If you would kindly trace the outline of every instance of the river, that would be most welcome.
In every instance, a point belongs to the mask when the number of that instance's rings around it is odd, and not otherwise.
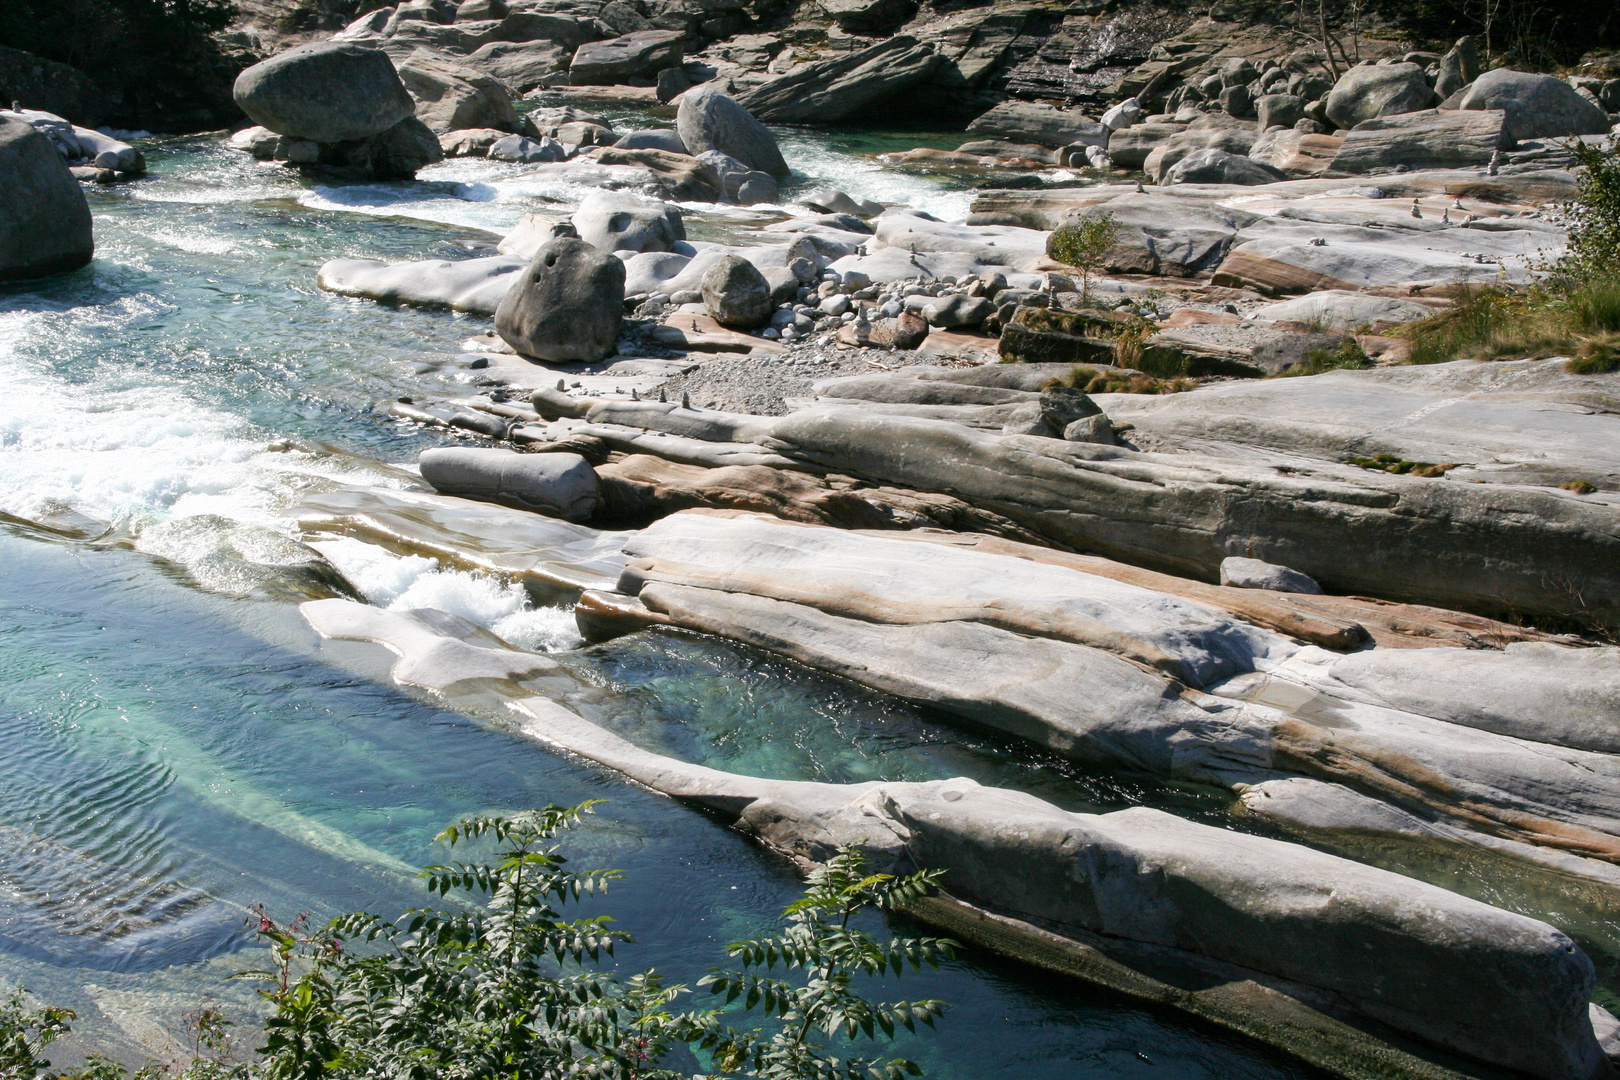
[[[164,1052],[184,1013],[218,1002],[249,1028],[256,1004],[247,985],[225,977],[262,960],[242,918],[258,902],[282,917],[363,909],[390,915],[425,899],[412,868],[444,857],[431,838],[461,814],[606,799],[571,845],[579,864],[622,867],[627,878],[599,905],[639,939],[619,959],[689,983],[722,958],[723,943],[764,930],[799,886],[787,863],[707,817],[389,685],[380,649],[319,641],[293,606],[313,590],[285,513],[300,495],[344,482],[407,484],[397,467],[446,437],[399,422],[374,407],[392,397],[469,393],[475,373],[447,360],[486,321],[338,298],[315,289],[315,270],[330,257],[463,258],[478,253],[526,212],[566,209],[584,193],[525,181],[522,167],[465,159],[431,167],[413,183],[345,185],[308,181],[199,137],[153,144],[147,181],[90,191],[98,251],[91,268],[0,290],[0,686],[0,981],[79,1011],[73,1052],[104,1051],[130,1063]],[[1220,821],[1225,801],[1218,793],[1140,787],[951,726],[944,718],[733,645],[684,634],[643,634],[582,650],[567,611],[535,607],[519,587],[343,539],[320,549],[372,603],[454,610],[529,648],[552,651],[624,700],[621,728],[646,744],[734,771],[844,781],[971,775],[1082,810],[1149,803]],[[1283,1054],[976,951],[897,990],[953,1003],[939,1035],[902,1038],[895,1048],[944,1078],[1306,1077],[1316,1074]],[[960,219],[971,197],[959,184],[879,169],[868,155],[901,145],[953,145],[957,135],[794,132],[782,139],[800,180]],[[687,215],[693,239],[722,239],[782,215],[769,209],[708,208]]]

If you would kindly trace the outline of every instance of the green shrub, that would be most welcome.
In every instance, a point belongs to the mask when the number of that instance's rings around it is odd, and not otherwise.
[[[1111,212],[1089,215],[1061,224],[1048,238],[1047,255],[1054,260],[1079,269],[1082,275],[1081,297],[1084,304],[1088,299],[1090,278],[1102,270],[1117,237],[1118,226]]]
[[[863,909],[899,909],[930,892],[939,874],[868,874],[860,852],[846,848],[810,874],[804,895],[785,909],[782,932],[726,947],[741,970],[714,969],[698,983],[740,1010],[671,1012],[670,1004],[688,991],[650,971],[622,980],[596,965],[630,937],[601,916],[565,920],[557,908],[606,889],[618,871],[574,872],[553,840],[591,810],[590,803],[505,816],[466,818],[439,836],[451,845],[486,837],[498,847],[491,861],[430,866],[423,871],[430,895],[467,894],[451,911],[422,906],[393,921],[358,912],[316,928],[303,916],[284,926],[258,911],[258,934],[270,947],[273,967],[238,975],[268,983],[261,994],[272,1008],[258,1062],[240,1062],[229,1056],[228,1021],[215,1009],[190,1015],[192,1060],[169,1068],[152,1063],[131,1075],[115,1062],[96,1056],[76,1072],[53,1071],[40,1052],[70,1030],[73,1012],[59,1008],[29,1009],[23,990],[0,1002],[0,1080],[395,1080],[686,1080],[664,1060],[682,1044],[713,1061],[706,1080],[743,1076],[765,1080],[893,1080],[922,1074],[912,1061],[867,1059],[843,1053],[856,1039],[890,1041],[898,1028],[932,1027],[946,1006],[937,1000],[872,1002],[856,991],[858,982],[935,966],[957,947],[948,939],[897,938],[882,942],[850,923]],[[764,1024],[741,1031],[721,1021],[755,1012]]]
[[[1620,135],[1612,135],[1606,146],[1594,146],[1573,138],[1568,144],[1578,161],[1577,197],[1569,209],[1569,232],[1566,252],[1554,267],[1560,274],[1579,281],[1589,281],[1620,278]]]
[[[1598,278],[1585,282],[1571,290],[1568,296],[1568,303],[1578,329],[1588,333],[1620,332],[1620,276]]]

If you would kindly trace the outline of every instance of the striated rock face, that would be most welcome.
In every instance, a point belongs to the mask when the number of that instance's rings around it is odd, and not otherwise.
[[[769,80],[740,95],[738,101],[756,117],[770,122],[833,122],[855,115],[929,79],[943,59],[928,45],[909,35],[899,34],[845,56],[818,62]]]
[[[399,656],[392,676],[411,685],[469,690],[481,679],[503,684],[498,701],[517,712],[523,734],[593,760],[671,797],[706,808],[779,849],[816,861],[851,843],[867,851],[879,872],[941,867],[951,894],[1073,935],[1104,934],[1107,941],[1157,947],[1156,961],[1177,967],[1197,958],[1229,964],[1222,981],[1253,979],[1281,994],[1295,1022],[1311,1020],[1313,1039],[1332,1041],[1345,1035],[1312,1008],[1378,1021],[1483,1061],[1551,1080],[1597,1080],[1607,1070],[1587,1004],[1593,981],[1592,963],[1566,935],[1548,925],[1397,875],[1294,844],[1196,824],[1144,807],[1102,815],[1067,813],[1031,795],[981,786],[964,778],[922,783],[825,784],[744,777],[645,751],[583,718],[568,705],[570,675],[548,657],[509,649],[465,621],[434,611],[396,612],[338,599],[303,604],[305,618],[323,636],[383,643]],[[685,625],[740,616],[721,633],[805,640],[809,647],[845,651],[855,671],[967,689],[988,680],[1016,695],[1020,689],[993,655],[953,647],[997,631],[970,621],[906,626],[824,616],[808,605],[768,601],[735,591],[754,579],[748,572],[815,544],[834,530],[683,514],[631,539],[629,547],[659,550],[661,565],[681,572],[669,555],[697,556],[684,566],[721,575],[734,563],[744,577],[715,589],[648,582],[640,588]],[[633,624],[662,617],[625,596],[591,600],[587,606]],[[856,563],[834,589],[855,594],[866,579],[885,586],[884,569]],[[1041,568],[1022,559],[990,557],[1017,578]],[[675,552],[683,528],[710,540],[702,549]],[[548,698],[511,691],[543,678]],[[912,558],[908,564],[927,579],[930,558]],[[1070,700],[1094,700],[1099,683],[1087,687]],[[898,652],[899,638],[915,639],[910,653]],[[780,583],[795,586],[790,568]]]
[[[1437,100],[1418,64],[1385,65],[1364,64],[1350,69],[1340,78],[1327,98],[1326,114],[1339,128],[1353,128],[1362,121],[1386,115],[1412,112],[1432,107]]]
[[[416,116],[430,129],[438,133],[466,129],[491,128],[511,132],[519,131],[520,123],[507,90],[497,78],[467,65],[454,63],[418,51],[398,67],[399,78],[416,102]]]
[[[1513,141],[1506,128],[1506,114],[1500,110],[1466,112],[1433,109],[1367,119],[1356,125],[1345,136],[1331,163],[1334,173],[1357,174],[1404,165],[1411,169],[1449,168],[1487,165],[1496,151],[1509,149]]]
[[[277,133],[320,143],[338,143],[377,136],[414,114],[414,104],[385,52],[350,42],[327,41],[296,47],[244,70],[236,81],[233,94],[238,105],[256,122]]]
[[[682,31],[649,29],[602,41],[583,44],[578,47],[569,66],[570,82],[574,85],[610,85],[624,83],[633,78],[651,76],[666,68],[679,65],[683,56],[684,36]]]
[[[1505,115],[1505,130],[1513,140],[1606,133],[1611,125],[1601,107],[1584,97],[1566,82],[1551,75],[1528,73],[1499,68],[1480,75],[1462,97],[1460,107],[1465,110],[1501,110]]]
[[[508,289],[495,313],[495,326],[502,339],[523,355],[546,361],[598,361],[613,353],[623,318],[625,271],[624,262],[580,239],[564,237],[546,243]]]
[[[26,279],[75,269],[90,263],[94,250],[91,214],[84,194],[53,143],[27,122],[0,117],[0,280]]]
[[[1054,149],[1080,144],[1091,146],[1108,146],[1111,127],[1099,122],[1078,110],[1062,109],[1046,104],[1009,100],[998,105],[974,119],[966,128],[969,132],[1016,142],[1027,142]]]

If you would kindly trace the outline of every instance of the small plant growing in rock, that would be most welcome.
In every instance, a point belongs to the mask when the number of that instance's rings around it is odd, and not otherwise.
[[[1292,377],[1316,375],[1335,370],[1352,370],[1365,369],[1373,366],[1373,362],[1353,338],[1345,338],[1335,349],[1319,348],[1309,350],[1300,362],[1291,365],[1273,377]]]
[[[1089,304],[1089,284],[1092,277],[1101,272],[1109,252],[1115,244],[1119,226],[1110,212],[1085,216],[1061,225],[1048,237],[1047,252],[1049,257],[1079,270],[1081,274],[1081,305]]]

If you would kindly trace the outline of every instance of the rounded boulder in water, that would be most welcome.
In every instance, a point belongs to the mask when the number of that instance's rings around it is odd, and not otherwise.
[[[594,513],[600,500],[599,478],[583,457],[568,453],[521,454],[511,450],[490,448],[448,447],[423,450],[418,462],[422,477],[442,494],[461,496],[500,504],[574,522],[584,522]]]
[[[354,42],[324,41],[296,47],[245,69],[237,78],[232,91],[236,104],[256,122],[277,133],[324,143],[335,143],[374,137],[415,115],[415,105],[386,53]]]
[[[622,325],[626,270],[623,261],[577,238],[563,237],[543,245],[510,287],[496,311],[495,322],[498,335],[522,355],[545,361],[598,361],[612,354]]]
[[[0,280],[26,279],[76,269],[90,262],[94,250],[91,214],[84,193],[51,141],[27,122],[0,117]]]
[[[747,260],[732,254],[716,261],[703,275],[700,285],[703,302],[709,315],[722,325],[734,329],[751,330],[764,324],[773,314],[772,290],[770,284],[758,268]]]
[[[681,94],[676,123],[679,136],[691,155],[700,155],[707,151],[718,151],[738,160],[750,169],[762,171],[776,177],[789,175],[790,171],[772,134],[746,108],[713,86],[704,85]]]

